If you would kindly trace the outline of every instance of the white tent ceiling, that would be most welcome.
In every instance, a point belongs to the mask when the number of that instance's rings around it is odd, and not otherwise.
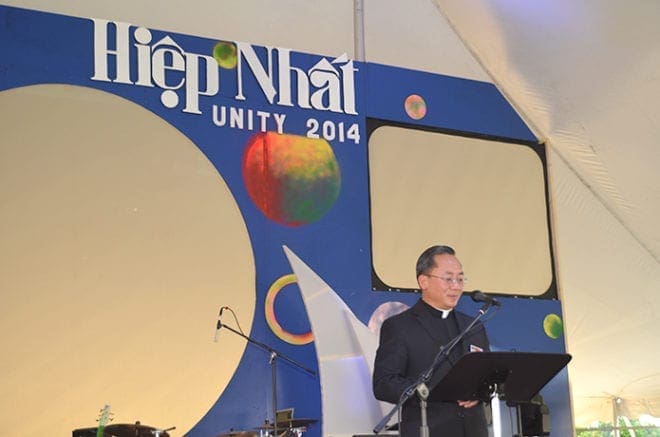
[[[608,420],[612,398],[621,397],[631,414],[648,413],[660,416],[660,341],[657,336],[660,280],[660,186],[658,172],[660,153],[656,140],[660,129],[660,3],[654,0],[617,1],[613,0],[540,0],[368,0],[364,1],[364,60],[495,83],[548,148],[550,191],[559,285],[564,311],[568,350],[574,357],[569,369],[576,425],[585,425],[594,419]],[[149,0],[137,2],[127,0],[75,2],[61,0],[14,0],[3,4],[87,17],[101,17],[205,37],[239,40],[328,55],[346,53],[354,57],[361,44],[354,26],[355,1],[237,0],[184,2]]]
[[[618,2],[612,1],[479,1],[467,2],[437,0],[438,8],[500,88],[549,148],[549,174],[560,292],[564,308],[568,349],[575,359],[569,368],[576,422],[579,426],[612,414],[612,397],[626,399],[627,414],[660,414],[660,342],[657,338],[660,242],[660,181],[657,168],[660,163],[657,135],[660,131],[660,26],[660,3],[653,1]]]

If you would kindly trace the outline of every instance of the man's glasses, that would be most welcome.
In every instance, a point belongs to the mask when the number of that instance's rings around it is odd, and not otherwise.
[[[426,276],[435,278],[439,279],[448,284],[454,284],[462,286],[466,281],[467,283],[467,278],[463,277],[454,278],[452,277],[443,277],[431,274],[426,274]]]

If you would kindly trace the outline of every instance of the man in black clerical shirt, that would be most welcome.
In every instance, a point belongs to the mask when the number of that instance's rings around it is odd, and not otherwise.
[[[472,322],[471,317],[454,309],[462,295],[465,279],[463,269],[452,248],[447,246],[432,246],[420,255],[416,267],[417,279],[421,292],[421,297],[415,305],[407,310],[386,320],[381,327],[379,346],[374,363],[373,390],[377,399],[397,404],[403,392],[417,380],[420,375],[430,367],[441,346],[446,345]],[[481,401],[468,399],[448,402],[428,400],[427,415],[430,437],[488,437],[487,425]],[[465,353],[489,350],[489,342],[483,325],[477,324],[452,351],[449,357],[436,371],[428,385],[431,387],[444,376],[455,362]],[[400,436],[405,437],[419,437],[421,422],[420,404],[417,397],[413,396],[403,406]]]

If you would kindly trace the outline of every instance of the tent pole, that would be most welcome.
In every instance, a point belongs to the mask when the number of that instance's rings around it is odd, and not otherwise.
[[[364,0],[354,0],[354,59],[358,61],[364,61],[365,59],[364,23]]]
[[[620,437],[620,431],[618,427],[618,408],[617,406],[618,402],[618,398],[613,396],[612,401],[613,425],[614,433],[614,437]]]

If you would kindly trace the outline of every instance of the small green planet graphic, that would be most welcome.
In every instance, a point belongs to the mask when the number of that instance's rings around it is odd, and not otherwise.
[[[213,57],[217,62],[220,67],[227,69],[234,69],[237,65],[237,53],[236,44],[229,42],[222,41],[217,43],[214,47],[213,52]]]
[[[561,319],[557,314],[550,313],[544,318],[543,323],[543,327],[545,334],[549,337],[553,339],[557,339],[562,336],[563,330],[563,324]]]

